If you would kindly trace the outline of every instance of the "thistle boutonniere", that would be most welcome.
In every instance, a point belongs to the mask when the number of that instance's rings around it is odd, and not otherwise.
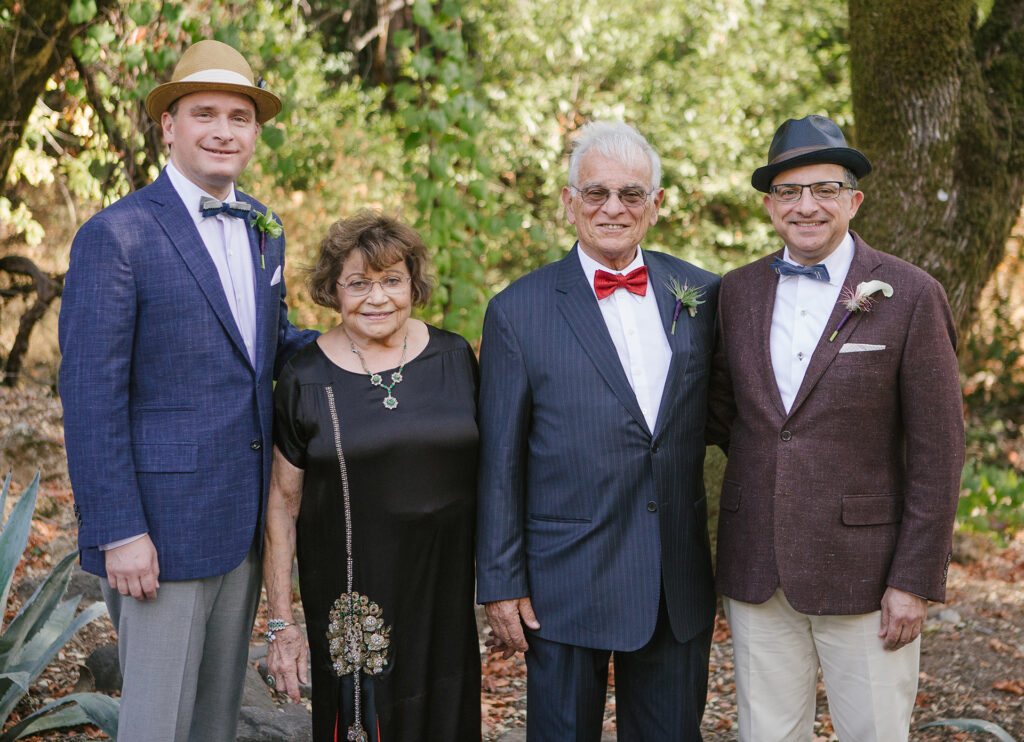
[[[268,235],[272,238],[278,238],[283,232],[283,227],[275,220],[273,212],[268,209],[266,213],[253,212],[252,222],[256,229],[260,230],[260,238],[259,245],[261,269],[265,269],[265,243]]]
[[[685,307],[692,318],[697,315],[697,307],[704,303],[703,296],[703,287],[691,287],[686,283],[680,284],[676,277],[671,277],[666,284],[676,300],[672,318],[671,332],[674,336],[677,319],[681,311]]]
[[[881,291],[884,297],[891,298],[894,292],[891,285],[878,279],[859,283],[855,290],[845,285],[841,292],[839,301],[844,303],[847,310],[838,325],[829,338],[829,343],[833,342],[848,319],[856,312],[869,312],[876,300],[871,298],[872,294]]]

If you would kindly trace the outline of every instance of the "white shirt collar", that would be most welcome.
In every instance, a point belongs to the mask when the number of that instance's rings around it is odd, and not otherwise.
[[[635,257],[628,266],[621,270],[613,270],[595,260],[584,252],[577,242],[577,252],[589,286],[596,299],[596,292],[594,288],[594,278],[597,270],[603,270],[610,273],[617,274],[626,274],[644,265],[642,250],[638,244]],[[636,296],[639,299],[643,297]]]
[[[854,252],[854,243],[851,235],[848,231],[844,238],[833,252],[821,261],[828,270],[830,279],[829,284],[835,286],[842,286],[853,260]],[[783,259],[789,263],[798,264],[791,258],[789,247],[785,245]],[[799,278],[799,276],[786,276],[781,278]]]
[[[169,159],[165,167],[166,172],[175,190],[178,194],[197,225],[204,219],[199,209],[200,203],[203,197],[217,198],[185,177]],[[233,184],[228,200],[237,200]]]

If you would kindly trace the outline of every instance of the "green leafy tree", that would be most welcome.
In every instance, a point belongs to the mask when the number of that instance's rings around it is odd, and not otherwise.
[[[502,249],[502,281],[563,254],[570,242],[558,197],[566,178],[567,152],[572,132],[588,118],[621,118],[635,125],[652,143],[663,159],[666,202],[657,226],[648,234],[648,244],[719,271],[740,263],[774,245],[758,196],[749,185],[749,174],[761,163],[775,127],[787,117],[824,112],[843,120],[849,120],[849,90],[846,75],[846,17],[841,4],[787,0],[647,0],[624,6],[573,3],[561,0],[515,3],[481,0],[466,8],[471,44],[489,102],[487,127],[495,171],[501,175],[499,194],[503,210],[522,213],[525,229]]]
[[[468,59],[462,32],[461,5],[453,0],[433,4],[428,0],[416,0],[412,10],[417,33],[402,31],[395,34],[395,44],[406,52],[405,77],[391,90],[399,118],[399,131],[404,134],[404,171],[415,194],[416,221],[433,256],[438,281],[431,307],[435,318],[445,328],[456,330],[471,338],[479,337],[486,301],[486,268],[498,258],[493,246],[509,228],[518,227],[518,215],[500,216],[493,193],[490,159],[487,153],[490,140],[483,104],[474,93],[479,80]]]

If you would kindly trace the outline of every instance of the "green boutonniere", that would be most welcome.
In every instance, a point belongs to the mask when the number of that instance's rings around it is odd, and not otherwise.
[[[265,213],[254,212],[252,221],[254,225],[260,232],[260,240],[259,247],[261,262],[261,269],[265,269],[265,242],[268,235],[272,238],[280,237],[283,233],[283,227],[275,220],[273,212],[269,210]]]
[[[674,336],[677,319],[681,311],[685,307],[692,318],[697,315],[697,307],[704,303],[703,296],[703,287],[689,287],[687,283],[680,284],[675,277],[671,277],[666,284],[676,301],[672,319],[671,332]]]

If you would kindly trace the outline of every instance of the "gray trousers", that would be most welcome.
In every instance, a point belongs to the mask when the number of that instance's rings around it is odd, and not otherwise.
[[[102,590],[117,634],[123,682],[118,729],[118,742],[229,742],[236,739],[239,711],[243,692],[249,641],[259,597],[261,566],[253,548],[244,561],[228,574],[194,580],[161,582],[155,601],[148,602],[121,595],[101,579]]]

